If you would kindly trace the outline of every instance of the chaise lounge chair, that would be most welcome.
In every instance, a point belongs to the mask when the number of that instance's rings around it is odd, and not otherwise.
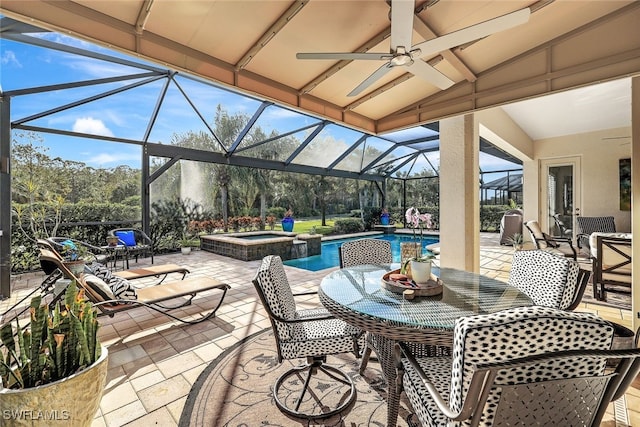
[[[135,299],[127,299],[105,298],[105,295],[109,295],[108,290],[96,280],[91,281],[87,280],[90,275],[82,275],[78,277],[67,268],[57,253],[40,246],[40,261],[55,266],[66,277],[76,281],[79,288],[83,289],[87,298],[100,310],[103,315],[113,316],[119,312],[142,306],[152,309],[173,319],[188,324],[195,324],[213,317],[223,301],[227,291],[231,287],[214,279],[203,277],[195,277],[161,284],[135,290],[136,295]],[[168,312],[170,310],[188,306],[197,294],[212,290],[222,290],[222,295],[217,305],[208,313],[197,319],[191,320],[184,320]],[[163,305],[167,301],[183,297],[187,300],[170,307]]]
[[[182,274],[182,279],[184,279],[189,272],[188,268],[172,263],[155,265],[145,267],[114,272],[111,273],[118,277],[128,280],[133,280],[151,277],[156,277],[160,279],[155,285],[162,283],[170,273],[175,273]],[[48,249],[62,261],[63,259],[58,249],[50,239],[38,239],[37,241],[38,247]],[[56,266],[50,263],[44,262],[41,258],[41,264],[44,271],[48,276],[56,269]],[[99,260],[95,260],[101,263]]]

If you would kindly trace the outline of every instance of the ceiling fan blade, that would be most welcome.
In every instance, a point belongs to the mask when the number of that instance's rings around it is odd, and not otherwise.
[[[484,22],[461,29],[412,46],[412,50],[421,49],[420,57],[431,56],[443,51],[490,35],[525,23],[528,21],[530,14],[530,8],[525,8]]]
[[[413,21],[414,16],[415,0],[392,0],[391,5],[391,36],[390,40],[391,46],[391,51],[395,52],[398,47],[404,47],[407,51],[410,50],[412,43]]]
[[[390,71],[392,67],[387,63],[379,68],[362,82],[347,95],[349,97],[357,96],[364,90],[370,86],[385,75]]]
[[[417,58],[411,65],[405,66],[411,73],[420,78],[429,82],[442,90],[444,90],[452,86],[455,82],[427,63]]]
[[[388,53],[382,53],[365,52],[361,53],[297,53],[296,56],[297,59],[309,59],[332,60],[388,60],[393,56]]]

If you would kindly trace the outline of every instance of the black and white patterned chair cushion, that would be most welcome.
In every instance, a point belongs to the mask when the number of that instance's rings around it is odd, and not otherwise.
[[[393,260],[390,241],[375,239],[368,239],[355,240],[343,243],[340,247],[340,264],[343,268],[357,265],[372,264],[391,264]]]
[[[135,287],[130,284],[128,280],[114,275],[106,266],[98,262],[94,262],[88,265],[85,265],[85,273],[94,275],[104,281],[110,288],[115,298],[113,299],[124,299],[133,300],[137,299],[137,293]]]
[[[487,315],[481,315],[462,318],[455,323],[452,358],[429,358],[419,359],[424,372],[441,372],[448,364],[450,368],[446,376],[451,379],[447,390],[439,379],[435,384],[440,391],[449,397],[449,407],[454,411],[460,411],[476,364],[507,361],[517,358],[557,351],[575,349],[610,349],[614,330],[611,324],[590,313],[578,313],[537,306],[511,309]],[[533,367],[501,370],[494,383],[499,386],[493,389],[485,406],[480,426],[492,426],[501,391],[499,385],[505,385],[586,375],[600,374],[604,368],[604,364],[575,358],[570,364],[554,362],[539,363]],[[430,395],[425,393],[408,363],[404,360],[405,374],[403,380],[405,390],[414,408],[423,408],[416,411],[422,423],[429,426],[467,426],[466,422],[452,423],[445,420],[430,400]]]
[[[310,320],[305,322],[287,323],[271,318],[282,359],[291,359],[332,354],[351,352],[357,349],[356,342],[362,345],[361,331],[338,319]],[[287,320],[302,319],[311,319],[315,317],[331,315],[325,308],[302,310],[297,310],[295,300],[286,276],[281,258],[277,256],[267,256],[263,260],[253,281],[260,289],[269,308],[275,315]]]
[[[508,283],[517,288],[529,296],[535,305],[563,309],[567,308],[571,303],[577,290],[579,266],[577,262],[542,250],[527,250],[514,252]]]

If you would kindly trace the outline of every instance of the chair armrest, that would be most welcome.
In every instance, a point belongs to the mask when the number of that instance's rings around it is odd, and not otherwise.
[[[577,258],[577,253],[576,249],[573,245],[573,241],[569,238],[560,236],[550,236],[543,232],[547,245],[553,248],[558,248],[560,243],[568,244],[573,254],[573,259],[576,260]]]
[[[271,316],[276,320],[282,323],[290,324],[319,321],[320,320],[328,320],[336,318],[332,315],[326,315],[313,317],[309,317],[296,319],[285,319],[272,313],[271,312]]]
[[[576,235],[576,239],[578,248],[582,249],[581,241],[583,238],[587,240],[588,241],[590,235],[586,233],[579,233]]]
[[[145,243],[151,246],[153,246],[153,242],[151,238],[143,231],[141,230],[137,230],[140,234]]]
[[[475,413],[475,418],[479,418],[482,414],[482,409],[487,398],[492,385],[495,378],[496,372],[489,370],[485,370],[474,373],[466,395],[460,411],[456,412],[451,410],[448,403],[444,400],[417,361],[410,349],[403,342],[398,343],[402,354],[415,372],[419,376],[428,392],[440,411],[449,419],[455,421],[461,421],[470,419]]]
[[[295,293],[293,294],[294,298],[296,296],[313,295],[317,294],[319,292],[315,291],[307,291],[305,292]]]
[[[86,247],[91,251],[94,253],[98,253],[102,254],[106,252],[106,250],[100,247],[84,242],[81,242],[79,243]]]

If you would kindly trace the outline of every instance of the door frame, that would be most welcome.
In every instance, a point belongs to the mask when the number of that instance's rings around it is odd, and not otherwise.
[[[573,166],[573,223],[570,225],[575,237],[577,230],[577,222],[576,217],[580,215],[582,204],[582,199],[581,194],[582,188],[581,184],[582,180],[581,175],[581,156],[567,156],[565,157],[549,158],[540,160],[539,182],[540,196],[540,210],[538,216],[542,230],[549,230],[551,225],[549,220],[550,216],[549,214],[548,191],[547,183],[549,174],[548,173],[550,167]]]

